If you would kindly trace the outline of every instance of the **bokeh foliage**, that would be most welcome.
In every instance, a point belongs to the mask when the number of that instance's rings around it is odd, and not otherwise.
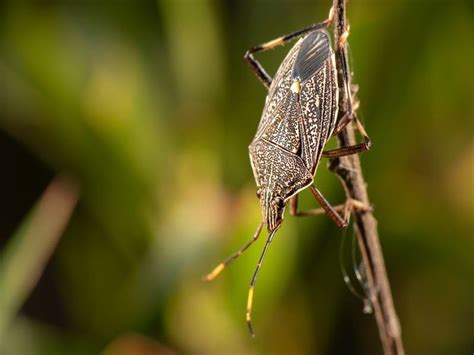
[[[254,307],[257,340],[250,339],[243,320],[248,283],[262,246],[262,240],[212,284],[201,283],[201,276],[251,237],[261,217],[247,152],[263,106],[265,91],[241,60],[246,48],[325,18],[330,1],[243,1],[165,0],[121,1],[55,0],[46,1],[6,0],[0,3],[0,139],[2,160],[0,218],[2,253],[23,240],[24,218],[53,176],[64,171],[80,185],[80,201],[50,261],[35,271],[45,273],[30,296],[16,303],[26,302],[1,338],[0,351],[6,354],[373,354],[381,353],[373,317],[362,315],[362,304],[345,289],[339,269],[340,238],[352,238],[352,232],[342,233],[325,217],[286,221],[272,246],[257,284]],[[474,8],[471,1],[409,0],[385,1],[349,1],[352,64],[360,89],[361,113],[374,144],[370,152],[363,155],[364,172],[375,208],[394,297],[408,354],[468,354],[474,347],[474,144],[473,137],[474,95],[473,59]],[[317,174],[317,184],[333,202],[344,199],[339,183],[322,164]],[[285,54],[285,48],[260,55],[264,64],[274,71]],[[0,290],[1,295],[19,294],[9,286]],[[17,277],[25,277],[28,265],[19,266]],[[315,203],[305,195],[303,205],[310,208]],[[24,244],[34,254],[36,243]]]

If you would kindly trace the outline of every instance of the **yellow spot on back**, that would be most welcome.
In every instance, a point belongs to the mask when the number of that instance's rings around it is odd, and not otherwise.
[[[298,79],[294,79],[294,80],[290,88],[292,92],[298,94],[300,92],[301,88],[300,83]]]

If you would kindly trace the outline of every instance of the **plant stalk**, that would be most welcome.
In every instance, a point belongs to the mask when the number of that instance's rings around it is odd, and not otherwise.
[[[356,233],[364,267],[365,267],[369,297],[374,312],[383,349],[385,355],[405,355],[401,335],[401,330],[398,318],[394,307],[393,300],[377,229],[377,222],[372,211],[353,210],[353,216],[355,221]],[[338,116],[340,118],[352,111],[352,104],[350,94],[350,82],[351,76],[349,67],[346,42],[349,28],[346,16],[346,0],[333,0],[334,22],[334,36],[336,49],[335,54],[338,68],[347,68],[347,77],[344,77],[344,71],[338,70],[338,80],[341,97]],[[360,201],[369,206],[370,204],[365,181],[363,175],[359,155],[355,154],[348,156],[334,159],[330,161],[330,169],[338,175],[344,187],[347,197]],[[354,128],[353,124],[349,124],[337,137],[339,146],[344,147],[356,144]],[[344,89],[344,83],[349,83],[349,90]]]

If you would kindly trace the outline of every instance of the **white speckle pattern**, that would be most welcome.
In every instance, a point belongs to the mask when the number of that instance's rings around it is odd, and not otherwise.
[[[250,158],[256,182],[259,188],[263,215],[268,228],[276,226],[281,222],[285,202],[292,196],[311,184],[320,158],[325,145],[336,125],[338,92],[336,72],[332,49],[329,48],[328,55],[323,65],[302,82],[300,92],[292,92],[291,87],[293,81],[292,72],[303,38],[298,41],[290,51],[280,66],[270,87],[261,119],[255,138],[249,147]]]

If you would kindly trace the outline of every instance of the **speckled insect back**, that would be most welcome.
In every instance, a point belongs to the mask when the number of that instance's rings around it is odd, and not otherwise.
[[[370,147],[370,140],[350,107],[349,114],[338,120],[339,90],[337,83],[337,69],[329,35],[324,29],[332,23],[332,11],[328,20],[308,27],[252,48],[245,55],[245,59],[258,78],[268,90],[268,93],[257,132],[249,148],[250,159],[257,186],[257,196],[260,201],[262,212],[262,220],[251,240],[238,251],[227,258],[204,278],[209,281],[214,279],[230,263],[238,257],[258,239],[264,225],[268,231],[269,235],[251,280],[247,303],[246,318],[250,333],[254,335],[251,320],[251,313],[255,282],[267,250],[283,220],[283,215],[287,204],[291,215],[304,216],[326,213],[340,227],[347,226],[351,210],[355,208],[363,209],[370,208],[357,201],[349,199],[342,205],[333,208],[321,193],[313,184],[317,167],[321,157],[335,158],[364,151]],[[297,37],[301,37],[289,52],[277,71],[273,80],[254,57],[254,53],[267,50],[283,44]],[[363,143],[327,151],[323,150],[330,137],[336,135],[350,122],[354,122],[364,139]],[[307,187],[322,208],[299,213],[297,208],[298,194]],[[346,64],[341,70],[347,80],[343,88],[350,99],[348,69]],[[338,214],[343,211],[343,218]]]
[[[281,223],[286,201],[298,192],[312,184],[314,175],[324,147],[334,130],[336,124],[338,92],[334,54],[330,46],[330,38],[326,31],[320,30],[311,33],[298,41],[283,61],[272,82],[256,135],[249,147],[250,158],[262,208],[263,219],[269,232],[275,230]]]

